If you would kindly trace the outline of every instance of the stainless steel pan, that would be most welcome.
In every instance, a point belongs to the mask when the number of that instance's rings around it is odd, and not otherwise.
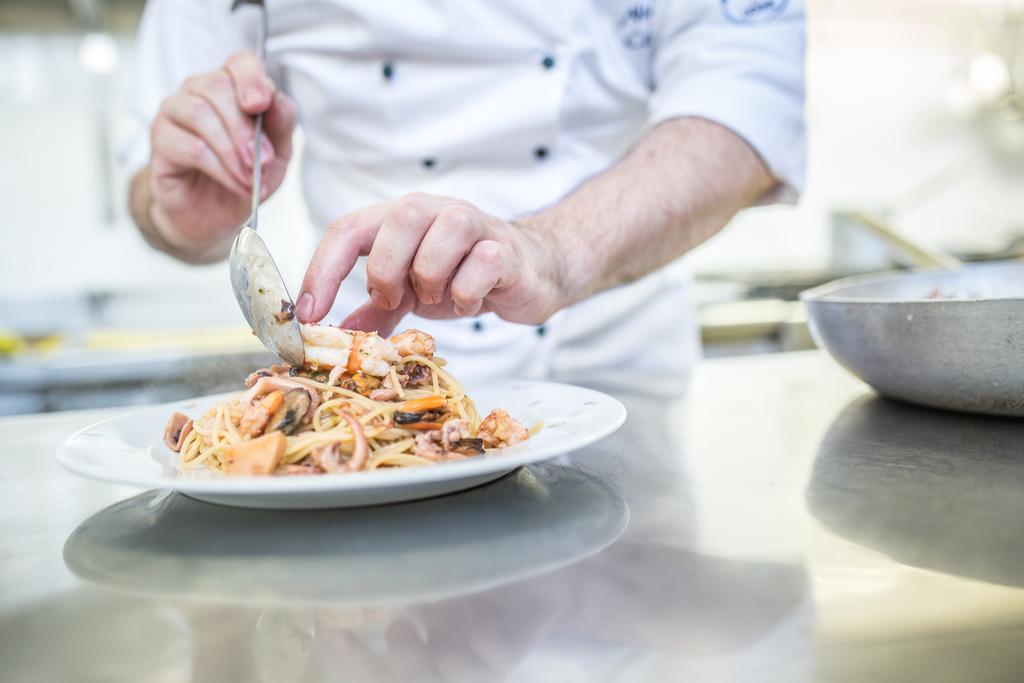
[[[1024,416],[1024,262],[994,262],[946,271],[920,271],[846,278],[802,293],[812,332],[819,346],[827,350],[841,365],[886,396],[935,407],[998,415]]]

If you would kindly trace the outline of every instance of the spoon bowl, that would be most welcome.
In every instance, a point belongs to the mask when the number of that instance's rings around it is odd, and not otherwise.
[[[263,240],[254,229],[246,226],[241,229],[232,246],[229,260],[231,281],[236,299],[253,332],[270,351],[293,366],[301,366],[304,362],[304,346],[301,338],[299,321],[294,317],[294,305],[281,275]]]
[[[281,275],[263,240],[256,232],[260,199],[261,177],[261,161],[260,154],[263,131],[263,114],[255,116],[255,131],[251,212],[248,222],[241,229],[233,243],[229,257],[229,271],[234,294],[244,316],[254,333],[271,352],[293,366],[302,366],[304,362],[304,350],[299,324],[294,315],[294,305]],[[260,12],[257,36],[257,53],[261,60],[265,60],[265,45],[267,30],[267,10],[262,0],[234,0],[232,12],[247,3],[256,6]]]

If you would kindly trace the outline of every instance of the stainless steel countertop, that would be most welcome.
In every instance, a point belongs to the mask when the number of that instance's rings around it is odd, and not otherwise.
[[[242,511],[80,479],[57,468],[52,451],[65,434],[116,410],[0,419],[0,660],[5,681],[542,681],[904,681],[1019,680],[1024,669],[1024,422],[929,411],[880,400],[816,352],[705,362],[695,374],[687,397],[673,403],[616,392],[631,410],[626,427],[599,445],[471,491],[429,501],[350,511],[288,512]]]

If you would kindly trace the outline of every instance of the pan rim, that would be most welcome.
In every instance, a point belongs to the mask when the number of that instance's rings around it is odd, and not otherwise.
[[[909,298],[858,297],[842,295],[842,291],[852,287],[901,280],[925,274],[952,275],[967,270],[982,270],[995,267],[1018,266],[1024,271],[1024,262],[1013,260],[1002,260],[982,263],[966,264],[957,270],[946,270],[938,268],[928,268],[904,270],[893,270],[861,274],[843,277],[805,290],[799,294],[799,299],[806,304],[816,303],[869,304],[939,304],[954,305],[984,302],[1001,302],[1024,301],[1024,295],[1010,296],[960,298]]]

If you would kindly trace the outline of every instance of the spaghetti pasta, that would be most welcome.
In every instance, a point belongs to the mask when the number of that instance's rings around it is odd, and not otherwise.
[[[386,339],[370,334],[324,326],[302,325],[303,340],[321,362],[298,368],[282,365],[256,371],[245,381],[249,392],[218,404],[194,420],[178,412],[172,417],[164,437],[169,447],[178,451],[183,468],[207,468],[229,474],[300,475],[338,473],[433,464],[484,454],[484,449],[506,447],[530,437],[528,430],[499,409],[482,419],[462,384],[444,369],[445,361],[435,356],[433,338],[414,329]],[[338,364],[323,365],[324,357]]]

